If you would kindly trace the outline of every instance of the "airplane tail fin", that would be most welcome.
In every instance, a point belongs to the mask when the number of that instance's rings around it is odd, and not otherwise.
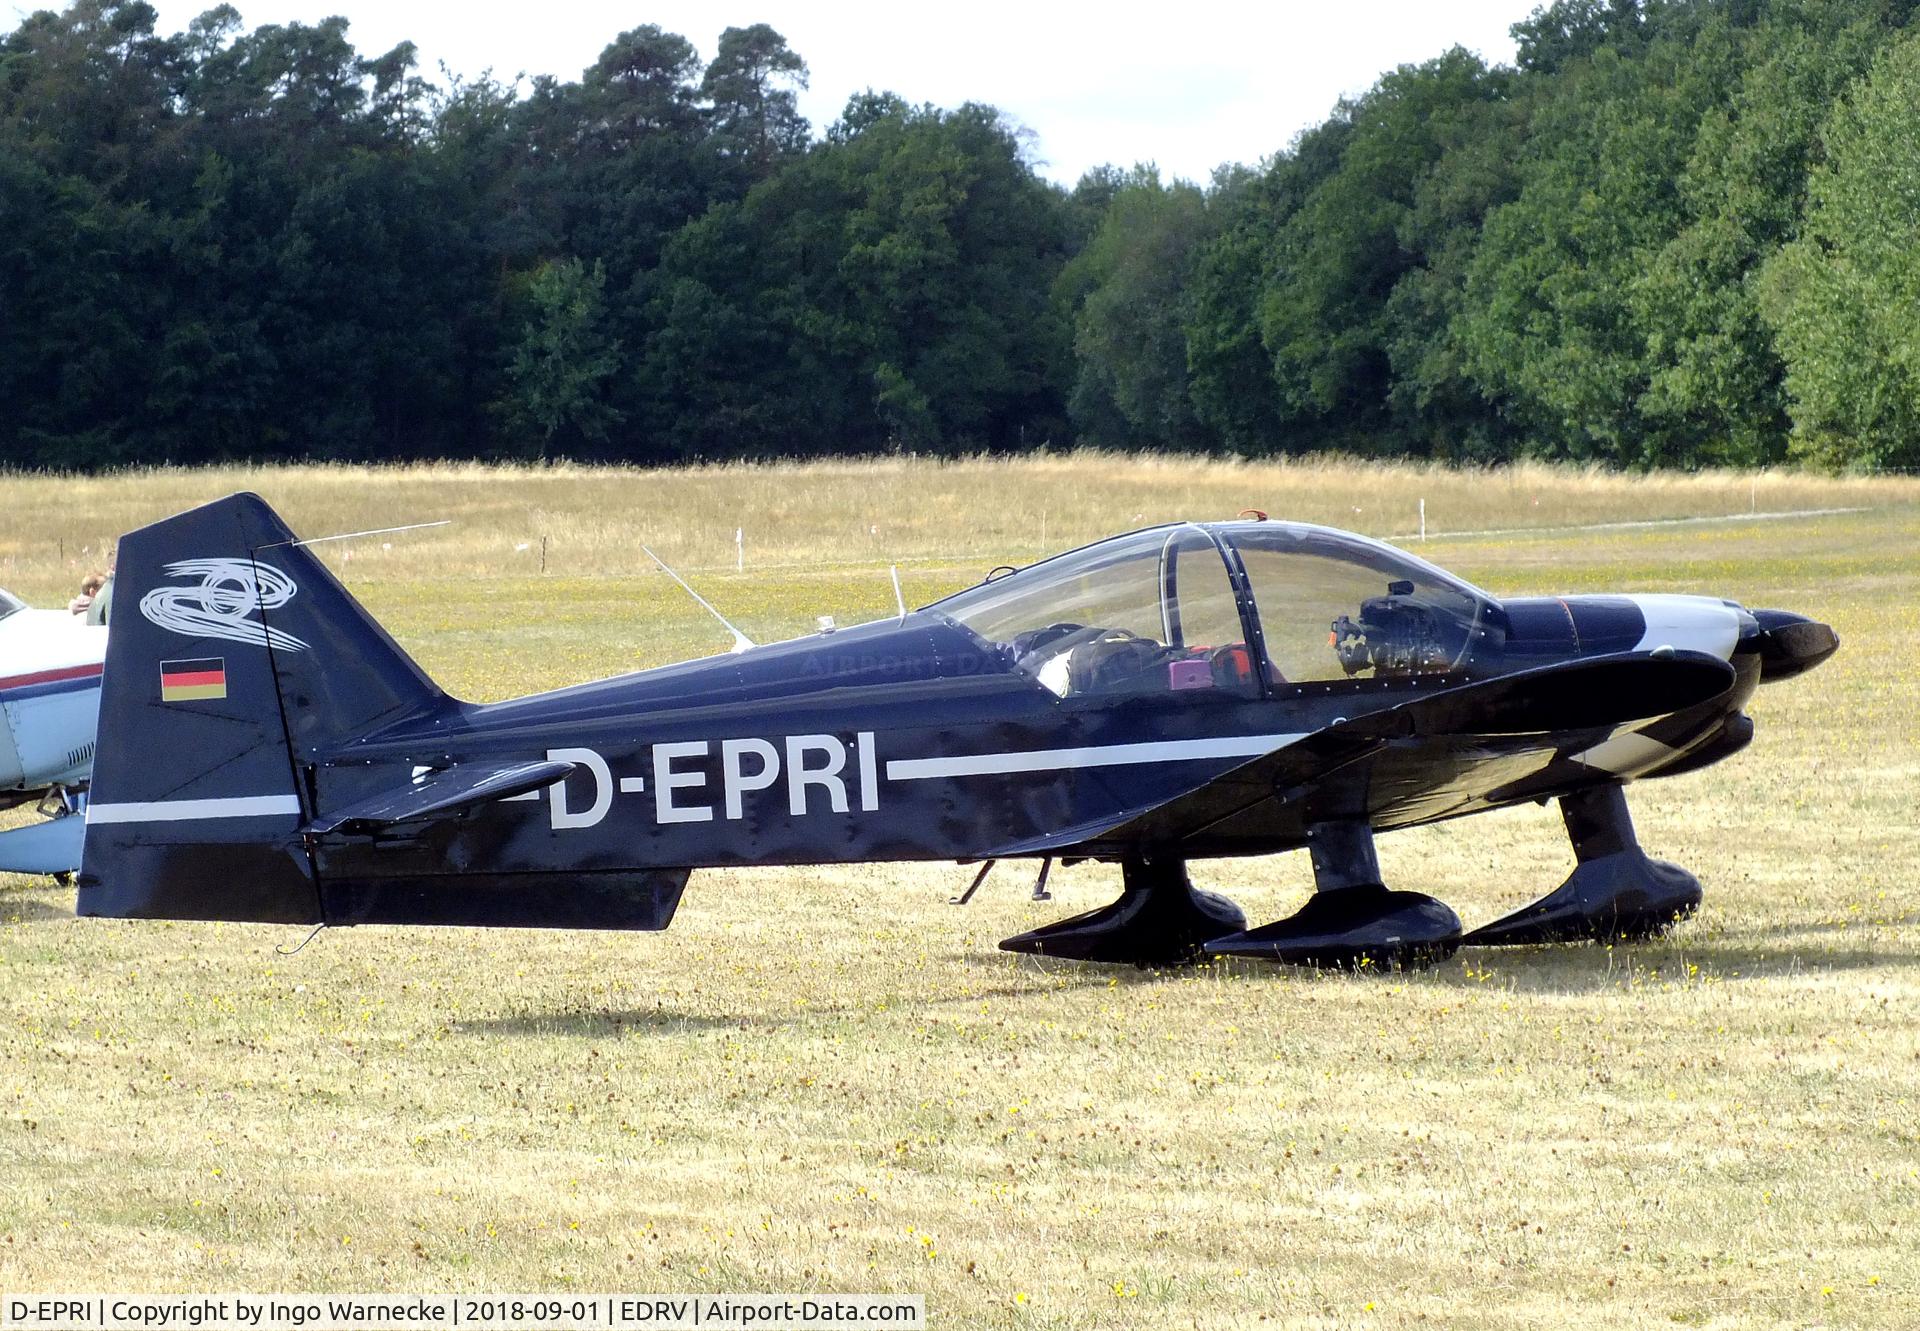
[[[111,631],[103,676],[99,733],[78,897],[79,915],[320,923],[324,917],[321,894],[304,830],[314,818],[313,793],[302,779],[303,757],[441,702],[438,689],[258,496],[239,493],[135,531],[119,545]]]

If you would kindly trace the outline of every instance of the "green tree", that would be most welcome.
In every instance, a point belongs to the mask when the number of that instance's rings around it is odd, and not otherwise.
[[[1217,173],[1208,207],[1216,214],[1215,234],[1197,252],[1188,288],[1186,331],[1190,397],[1196,417],[1220,444],[1243,453],[1292,452],[1311,444],[1292,430],[1274,378],[1273,360],[1262,337],[1260,306],[1271,271],[1275,238],[1315,188],[1336,169],[1352,125],[1335,117],[1301,135],[1289,151],[1276,155],[1259,173],[1225,170]]]
[[[1553,0],[1516,26],[1517,66],[1491,69],[1461,50],[1394,71],[1257,168],[1224,167],[1206,189],[1101,167],[1064,192],[1038,180],[1017,136],[990,107],[938,110],[867,90],[814,143],[794,101],[807,67],[770,26],[728,28],[709,63],[683,37],[648,24],[620,34],[578,81],[420,80],[410,44],[362,55],[340,18],[249,28],[224,4],[166,36],[145,0],[73,0],[0,34],[0,455],[12,464],[66,466],[284,456],[395,457],[540,448],[627,459],[885,449],[1017,448],[1053,439],[1268,452],[1329,447],[1492,459],[1528,452],[1640,465],[1772,461],[1788,451],[1835,461],[1911,458],[1904,134],[1912,138],[1904,66],[1875,60],[1910,29],[1917,0]]]
[[[1646,27],[1643,0],[1553,0],[1510,28],[1516,43],[1518,68],[1531,73],[1555,74],[1576,61],[1587,59],[1603,47],[1615,50],[1630,49],[1644,38]]]
[[[1478,211],[1500,187],[1475,187],[1462,205],[1427,188],[1448,153],[1484,134],[1492,121],[1486,112],[1506,97],[1505,76],[1487,70],[1477,57],[1457,47],[1434,61],[1393,71],[1338,115],[1347,125],[1336,163],[1278,228],[1268,255],[1259,311],[1262,340],[1271,356],[1284,419],[1310,437],[1360,451],[1398,451],[1423,447],[1432,429],[1420,430],[1417,414],[1430,397],[1415,393],[1402,400],[1411,420],[1394,418],[1396,370],[1443,377],[1452,370],[1430,364],[1426,342],[1445,333],[1447,301],[1431,294],[1393,306],[1393,294],[1403,280],[1416,279],[1433,256],[1427,250],[1478,229]],[[1470,405],[1456,392],[1448,405]]]
[[[910,108],[889,94],[858,95],[822,144],[751,190],[740,203],[720,206],[676,236],[652,282],[654,324],[641,377],[650,411],[646,434],[672,442],[677,452],[705,456],[894,448],[1018,447],[1025,429],[1043,438],[1059,429],[1064,337],[1046,295],[1064,257],[1065,231],[1060,195],[1033,177],[1015,137],[990,107]]]
[[[606,402],[607,382],[620,363],[618,342],[607,335],[604,297],[605,269],[597,260],[590,268],[575,257],[542,265],[527,281],[528,315],[506,371],[510,390],[500,407],[510,436],[526,436],[539,440],[538,450],[516,448],[511,451],[545,457],[556,442],[604,440],[610,427],[618,424],[622,416]]]
[[[717,169],[715,156],[704,147],[706,129],[695,80],[701,68],[696,50],[683,37],[647,25],[618,35],[576,85],[539,77],[517,109],[525,166],[520,188],[552,253],[595,256],[605,262],[615,320],[637,319],[635,279],[655,265],[670,234],[706,208]]]
[[[751,181],[764,178],[779,162],[806,148],[810,125],[797,109],[796,90],[807,88],[807,65],[778,32],[764,23],[746,28],[729,27],[721,34],[717,54],[706,70],[699,90],[710,106],[712,132],[726,156],[743,164]]]
[[[1796,0],[1771,5],[1736,29],[1743,72],[1726,98],[1707,108],[1678,186],[1687,221],[1654,253],[1633,283],[1632,302],[1647,339],[1648,385],[1638,407],[1654,428],[1677,439],[1673,454],[1693,460],[1750,465],[1783,459],[1788,429],[1784,366],[1760,307],[1757,280],[1765,264],[1796,233],[1805,209],[1808,176],[1820,126],[1846,87],[1863,74],[1888,34],[1883,17],[1849,0]]]
[[[1764,303],[1786,361],[1796,448],[1804,455],[1831,464],[1913,465],[1920,462],[1920,137],[1915,134],[1915,108],[1920,105],[1920,36],[1907,36],[1887,49],[1833,113],[1822,134],[1826,161],[1814,171],[1802,234],[1768,266],[1763,284]]]
[[[1098,228],[1114,198],[1127,183],[1128,173],[1111,163],[1091,168],[1083,173],[1068,196],[1067,203],[1071,243],[1077,252]]]
[[[1656,363],[1634,287],[1660,250],[1688,223],[1688,210],[1676,184],[1690,158],[1704,110],[1724,102],[1739,76],[1738,53],[1723,21],[1714,18],[1695,32],[1657,35],[1642,47],[1605,46],[1560,70],[1531,122],[1518,164],[1519,194],[1491,213],[1467,278],[1466,307],[1455,322],[1469,372],[1489,396],[1504,396],[1510,416],[1525,430],[1530,451],[1640,465],[1685,461],[1695,440],[1686,427],[1648,415],[1645,400]]]
[[[138,459],[130,438],[138,431],[151,372],[150,347],[168,318],[165,293],[147,279],[168,255],[171,228],[165,212],[147,206],[154,191],[178,186],[178,171],[166,169],[183,127],[169,95],[181,67],[178,46],[155,35],[152,7],[118,0],[83,0],[62,13],[38,12],[0,40],[0,345],[6,353],[0,364],[0,437],[6,456],[27,465],[106,465]]]
[[[1097,231],[1055,282],[1056,297],[1074,330],[1075,377],[1067,408],[1081,439],[1113,447],[1196,447],[1206,442],[1187,392],[1186,287],[1194,256],[1208,236],[1207,196],[1189,181],[1163,184],[1154,166],[1136,166],[1113,192]]]

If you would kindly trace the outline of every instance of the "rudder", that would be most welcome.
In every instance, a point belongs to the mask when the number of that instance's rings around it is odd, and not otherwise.
[[[77,908],[79,915],[320,923],[324,914],[302,829],[313,816],[313,792],[300,779],[305,755],[438,703],[444,696],[257,495],[239,493],[130,533],[119,545],[112,626],[103,676],[99,733]]]

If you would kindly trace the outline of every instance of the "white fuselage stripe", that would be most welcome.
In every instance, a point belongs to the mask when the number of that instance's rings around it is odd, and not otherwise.
[[[1040,750],[931,758],[890,760],[886,764],[887,779],[897,781],[1058,770],[1177,761],[1257,757],[1304,739],[1302,732]]]
[[[173,800],[108,804],[90,803],[85,814],[89,824],[184,821],[290,815],[299,816],[301,809],[297,795],[283,795]]]

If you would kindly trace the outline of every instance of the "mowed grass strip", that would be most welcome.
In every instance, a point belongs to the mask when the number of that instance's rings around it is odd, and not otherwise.
[[[999,954],[996,939],[1111,898],[1118,875],[1099,865],[1055,874],[1056,902],[1029,903],[1025,867],[1005,866],[965,912],[944,904],[968,875],[952,865],[699,873],[669,933],[613,935],[372,928],[323,934],[295,957],[298,929],[72,920],[70,890],[0,878],[0,1285],[10,1289],[844,1290],[925,1292],[937,1326],[1647,1327],[1912,1327],[1920,1301],[1920,911],[1914,893],[1920,680],[1920,519],[1903,484],[1785,480],[1812,488],[1758,508],[1866,507],[1867,512],[1789,520],[1430,540],[1422,552],[1495,591],[1701,591],[1827,617],[1846,645],[1819,673],[1760,693],[1754,746],[1719,768],[1631,791],[1644,844],[1700,873],[1709,894],[1700,916],[1654,946],[1465,952],[1448,965],[1410,976],[1322,977],[1238,962],[1179,973],[1112,971]],[[713,528],[772,528],[759,506],[838,472],[831,467],[665,474],[583,473],[566,484],[605,487],[603,569],[511,572],[430,532],[328,556],[437,679],[464,696],[495,698],[724,647],[724,635],[663,578],[613,557],[644,540],[671,557],[672,514],[623,508],[619,497],[675,486]],[[903,576],[921,601],[1040,548],[998,552],[976,533],[1007,528],[1010,497],[1072,484],[1083,524],[1052,546],[1151,519],[1132,478],[1155,472],[1209,518],[1240,507],[1241,469],[1094,458],[1080,477],[1060,462],[876,466],[874,526],[894,494],[936,492],[971,466],[989,479],[953,500]],[[361,473],[323,508],[309,472],[86,481],[61,514],[106,530],[165,491],[176,506],[244,483],[282,500],[303,532],[434,516],[432,502],[508,512],[541,472]],[[1437,893],[1477,924],[1552,887],[1572,864],[1555,810],[1529,808],[1383,838],[1389,881]],[[862,556],[838,543],[743,577],[717,566],[698,585],[747,631],[766,638],[891,612],[890,551]],[[1311,884],[1302,856],[1196,866],[1261,921],[1295,909]],[[1537,470],[1542,507],[1586,523],[1639,519],[1634,480]],[[1347,470],[1359,506],[1399,509],[1451,473]],[[1,509],[16,535],[53,481],[8,480]],[[1646,481],[1649,508],[1685,484]]]

